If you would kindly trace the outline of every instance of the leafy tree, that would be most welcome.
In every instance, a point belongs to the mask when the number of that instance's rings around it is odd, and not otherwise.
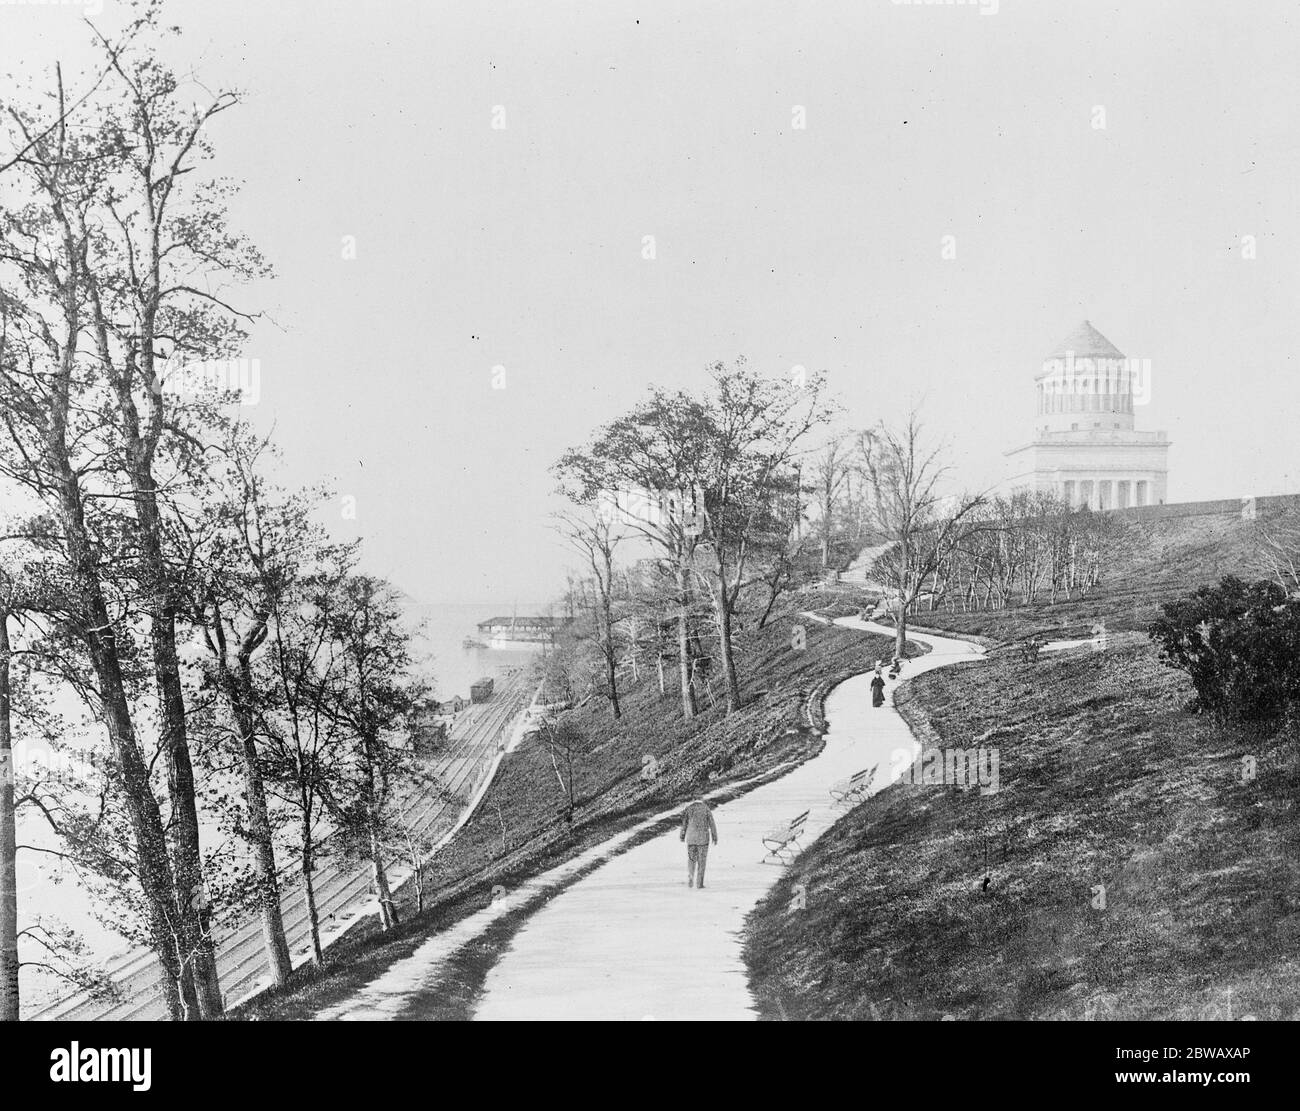
[[[172,72],[141,46],[158,28],[158,6],[148,3],[128,34],[129,49],[101,40],[105,74],[70,126],[61,72],[50,95],[34,105],[7,104],[19,159],[5,179],[16,200],[0,218],[0,313],[0,407],[6,412],[3,471],[42,504],[41,542],[67,584],[57,618],[79,641],[94,673],[95,696],[113,748],[116,787],[126,808],[153,945],[169,982],[164,994],[173,1017],[213,1017],[222,1011],[205,889],[196,788],[178,646],[178,622],[187,605],[187,572],[169,561],[166,490],[205,486],[206,449],[230,390],[174,381],[176,364],[234,358],[253,316],[235,309],[220,290],[267,272],[259,253],[228,226],[224,202],[231,188],[194,173],[212,153],[204,127],[239,101],[235,93],[221,92],[196,109]],[[160,734],[168,810],[162,813],[135,717],[132,661],[124,657],[139,625],[143,633]]]
[[[346,795],[348,737],[327,711],[336,663],[329,636],[333,599],[352,570],[354,551],[351,547],[332,547],[321,552],[316,568],[274,596],[270,639],[265,664],[272,677],[273,696],[269,695],[265,720],[269,728],[263,739],[263,769],[269,791],[296,814],[300,870],[315,965],[323,964],[314,876],[319,857],[317,827],[327,799]]]
[[[272,621],[327,544],[320,530],[310,519],[311,502],[305,495],[278,496],[259,472],[259,460],[269,449],[268,441],[255,439],[242,427],[234,427],[224,453],[225,465],[220,488],[227,497],[208,506],[194,560],[202,569],[190,618],[200,631],[208,653],[207,680],[226,709],[234,728],[235,749],[242,772],[244,819],[234,829],[252,848],[255,889],[272,981],[276,986],[286,983],[292,968],[284,927],[274,845],[275,831],[265,781],[267,714],[279,702],[279,677],[262,650],[273,633]]]
[[[797,388],[787,381],[763,378],[746,368],[743,362],[731,369],[718,362],[709,368],[711,389],[699,396],[656,389],[632,411],[601,429],[585,448],[567,451],[553,468],[563,492],[580,505],[604,499],[636,498],[644,508],[624,511],[624,520],[658,549],[664,568],[676,580],[678,649],[683,717],[692,718],[698,710],[691,616],[696,593],[707,598],[716,630],[728,711],[740,708],[740,691],[733,650],[733,622],[742,593],[763,579],[761,567],[776,552],[784,552],[789,537],[777,506],[797,483],[793,462],[803,439],[832,414],[822,398],[824,383],[816,375]]]

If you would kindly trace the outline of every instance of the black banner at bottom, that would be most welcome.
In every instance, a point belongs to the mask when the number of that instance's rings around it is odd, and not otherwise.
[[[767,1102],[816,1096],[840,1077],[918,1086],[926,1094],[975,1095],[991,1087],[1001,1096],[1061,1091],[1082,1096],[1134,1089],[1145,1099],[1155,1090],[1231,1098],[1230,1089],[1245,1089],[1251,1099],[1281,1091],[1294,1053],[1295,1026],[1288,1023],[983,1023],[687,1024],[651,1022],[619,1024],[286,1023],[232,1021],[206,1024],[122,1023],[28,1023],[9,1025],[2,1032],[7,1088],[14,1094],[94,1099],[109,1090],[134,1098],[190,1096],[293,1100],[400,1097],[415,1092],[447,1099],[464,1084],[488,1087],[498,1101],[516,1084],[534,1100],[540,1088],[587,1102],[598,1092],[606,1103],[622,1086],[642,1100],[661,1083],[670,1095],[691,1081],[752,1089]]]

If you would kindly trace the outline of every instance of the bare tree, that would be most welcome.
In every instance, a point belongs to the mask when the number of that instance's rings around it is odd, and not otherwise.
[[[560,531],[572,548],[584,558],[591,573],[591,581],[595,591],[595,627],[597,640],[605,666],[606,695],[615,721],[621,717],[618,686],[618,648],[615,632],[616,626],[623,616],[615,611],[616,583],[614,553],[622,537],[614,515],[592,506],[583,511],[558,515]]]
[[[770,537],[757,575],[758,583],[765,589],[767,596],[757,623],[758,629],[765,627],[781,594],[793,588],[800,579],[801,566],[805,564],[810,538],[800,526],[805,514],[804,486],[796,480],[785,493],[774,496],[770,517]]]
[[[548,755],[564,801],[562,815],[568,825],[572,826],[577,805],[576,780],[582,759],[588,748],[587,739],[578,726],[566,717],[562,715],[556,718],[544,718],[539,733],[539,738]]]
[[[1254,530],[1257,543],[1255,562],[1257,571],[1276,581],[1293,596],[1300,590],[1300,515],[1293,511],[1286,511],[1271,520],[1258,522]]]
[[[814,455],[811,466],[810,485],[819,515],[818,523],[821,551],[821,564],[823,568],[829,568],[837,513],[841,503],[841,497],[847,490],[851,480],[852,468],[851,447],[844,436],[836,436],[830,440]]]
[[[892,544],[888,557],[877,562],[877,571],[884,571],[894,595],[896,623],[896,655],[905,653],[907,610],[932,585],[933,574],[958,540],[964,524],[986,500],[982,494],[945,498],[938,487],[948,470],[940,463],[940,447],[928,448],[923,441],[923,429],[914,410],[901,431],[895,432],[882,424],[859,435],[860,462],[870,493],[870,506],[874,524]]]

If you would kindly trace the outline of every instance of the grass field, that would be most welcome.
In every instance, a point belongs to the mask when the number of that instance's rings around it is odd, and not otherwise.
[[[624,717],[615,723],[604,700],[595,698],[568,714],[586,740],[575,778],[578,804],[571,829],[560,815],[565,799],[545,747],[530,739],[506,757],[475,815],[425,869],[425,912],[416,917],[409,883],[399,904],[400,926],[383,934],[374,925],[358,931],[331,949],[323,971],[299,970],[286,991],[262,996],[234,1016],[305,1020],[322,1007],[334,1004],[413,950],[424,938],[490,903],[493,886],[513,887],[652,815],[707,790],[754,777],[816,754],[823,745],[819,734],[800,727],[805,696],[818,681],[868,670],[893,641],[808,621],[798,611],[836,603],[833,598],[801,594],[762,629],[750,629],[737,636],[736,648],[745,708],[730,716],[716,704],[688,723],[682,719],[671,674],[667,696],[660,695],[654,670],[623,694]],[[516,917],[495,927],[478,952],[464,953],[450,974],[438,1017],[466,1018],[477,986],[520,919]],[[642,778],[645,757],[654,757],[660,772],[655,780]],[[796,648],[795,624],[805,629],[806,646]]]
[[[764,1017],[814,1019],[941,1018],[971,1019],[1293,1017],[1300,1008],[1300,827],[1296,820],[1296,732],[1269,739],[1227,732],[1187,710],[1192,690],[1180,674],[1160,666],[1143,637],[1124,637],[1104,652],[1081,651],[1027,665],[1005,657],[924,674],[905,687],[902,710],[919,734],[951,747],[997,746],[1001,784],[994,794],[943,786],[896,784],[851,812],[799,857],[748,920],[745,952]],[[804,908],[790,910],[796,885],[803,885]]]

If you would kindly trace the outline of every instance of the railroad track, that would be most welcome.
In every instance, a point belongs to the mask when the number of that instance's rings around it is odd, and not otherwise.
[[[435,765],[433,786],[414,789],[401,803],[416,844],[427,845],[452,827],[495,757],[501,735],[528,702],[528,690],[523,682],[515,681],[465,723]],[[167,1018],[155,954],[143,948],[117,958],[106,971],[125,997],[116,1003],[78,997],[51,1005],[34,1015],[33,1019],[129,1021]],[[250,996],[271,983],[259,914],[254,909],[234,922],[219,920],[216,924],[218,974],[227,1007]],[[368,864],[342,860],[336,850],[335,858],[324,863],[315,874],[314,891],[322,933],[340,935],[360,918],[371,893],[371,870]],[[295,966],[311,959],[310,927],[304,888],[296,865],[281,869],[281,901],[286,936]],[[391,884],[398,889],[413,873],[400,857],[388,862]],[[321,841],[327,853],[336,840],[332,834]]]

